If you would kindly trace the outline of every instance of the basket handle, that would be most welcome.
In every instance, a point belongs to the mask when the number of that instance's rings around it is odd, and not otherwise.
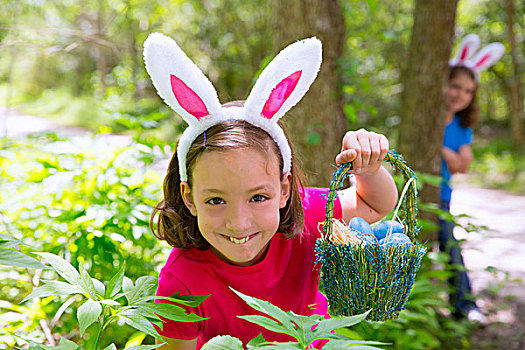
[[[406,183],[412,182],[413,186],[406,187],[406,195],[399,199],[403,202],[405,224],[407,228],[407,235],[413,240],[419,232],[417,224],[417,198],[416,175],[414,171],[407,166],[403,157],[394,150],[390,150],[387,154],[385,158],[396,170],[401,172]],[[323,225],[324,237],[330,237],[332,233],[332,225],[334,202],[338,191],[342,186],[343,181],[349,176],[352,169],[352,163],[350,162],[338,166],[336,170],[333,174],[333,178],[330,184],[328,198],[326,206],[326,219]]]

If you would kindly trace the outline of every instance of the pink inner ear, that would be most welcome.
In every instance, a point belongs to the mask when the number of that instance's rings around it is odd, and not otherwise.
[[[301,76],[302,71],[298,71],[283,79],[272,91],[268,99],[265,104],[261,113],[264,118],[270,119],[274,116],[291,94],[295,88]]]
[[[175,97],[182,108],[192,115],[198,120],[203,117],[210,115],[204,103],[200,97],[180,79],[173,75],[170,75],[171,86]]]
[[[466,58],[468,51],[468,47],[464,47],[461,53],[460,60],[460,61],[464,61]]]
[[[475,65],[476,68],[478,68],[482,65],[483,65],[484,62],[490,58],[490,54],[487,54],[483,56]]]

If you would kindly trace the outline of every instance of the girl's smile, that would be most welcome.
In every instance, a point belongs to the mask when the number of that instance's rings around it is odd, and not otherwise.
[[[247,242],[252,238],[256,236],[259,233],[254,233],[256,234],[249,235],[241,238],[231,237],[233,236],[228,236],[222,235],[227,239],[236,244],[243,244]]]
[[[271,152],[265,153],[249,148],[243,148],[223,151],[205,151],[197,159],[191,173],[191,188],[188,182],[181,183],[181,191],[185,203],[192,214],[197,216],[199,229],[203,237],[210,243],[212,252],[222,260],[235,265],[253,265],[264,258],[270,240],[276,232],[280,221],[279,209],[285,206],[290,193],[290,173],[285,174],[282,181],[277,156]]]

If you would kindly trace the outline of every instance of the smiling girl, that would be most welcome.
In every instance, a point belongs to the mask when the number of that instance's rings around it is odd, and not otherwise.
[[[229,288],[268,301],[282,309],[304,315],[327,314],[326,298],[318,291],[319,273],[315,265],[315,241],[319,237],[318,224],[324,220],[328,189],[303,187],[292,148],[278,120],[302,98],[315,78],[321,62],[321,43],[314,38],[297,42],[284,49],[263,71],[246,100],[220,105],[212,85],[171,39],[159,34],[152,34],[145,43],[146,67],[161,97],[188,122],[189,126],[181,137],[164,181],[164,198],[157,207],[152,219],[158,214],[158,225],[154,234],[174,247],[160,274],[157,296],[170,296],[177,292],[183,295],[212,294],[197,307],[187,309],[208,319],[190,323],[167,321],[160,332],[166,342],[165,349],[198,349],[216,335],[231,335],[246,343],[260,334],[268,341],[293,341],[291,337],[273,332],[237,317],[256,313]],[[343,190],[335,202],[334,217],[348,221],[356,215],[370,222],[377,221],[392,210],[398,196],[393,179],[381,164],[388,151],[388,140],[382,135],[361,129],[345,135],[336,163],[354,162],[356,186]]]

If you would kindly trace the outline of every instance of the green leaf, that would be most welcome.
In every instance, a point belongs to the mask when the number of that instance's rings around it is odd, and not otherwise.
[[[146,318],[133,312],[132,310],[125,310],[117,315],[119,319],[130,326],[151,336],[157,339],[162,340],[160,335],[152,325],[152,323]]]
[[[76,269],[68,262],[62,258],[54,254],[43,252],[37,252],[37,254],[45,258],[48,263],[54,268],[56,272],[68,282],[73,285],[80,285],[80,275]]]
[[[118,306],[122,305],[118,302],[114,300],[110,299],[105,299],[97,301],[101,304],[109,305],[114,306]]]
[[[80,277],[79,282],[81,286],[89,295],[91,299],[95,299],[96,298],[96,294],[97,292],[94,284],[92,279],[89,275],[89,273],[85,270],[81,264],[79,265],[80,273]]]
[[[94,278],[91,278],[93,284],[95,288],[97,294],[103,297],[104,297],[105,293],[105,285],[100,281]]]
[[[102,307],[98,302],[91,299],[87,299],[87,301],[78,308],[77,312],[77,316],[80,326],[80,332],[82,337],[87,328],[96,321],[100,315],[102,311]]]
[[[105,297],[106,299],[110,299],[114,297],[122,288],[123,281],[125,270],[125,263],[123,262],[120,266],[119,270],[113,275],[108,284]]]
[[[366,318],[370,311],[358,315],[326,319],[322,320],[318,325],[312,332],[313,337],[307,340],[310,342],[317,338],[325,335],[329,335],[332,331],[341,328],[350,327],[354,325],[359,323]]]
[[[126,348],[124,349],[127,350],[145,350],[156,349],[166,344],[164,343],[160,343],[162,344],[150,345],[137,345]]]
[[[245,295],[237,291],[230,287],[230,289],[236,293],[240,297],[250,306],[255,309],[270,316],[279,322],[282,326],[273,325],[274,331],[287,334],[292,336],[298,340],[301,340],[301,337],[306,331],[298,328],[298,322],[300,318],[289,312],[285,312],[278,307],[266,301]],[[249,321],[253,322],[255,320],[263,322],[271,326],[270,322],[263,321],[258,318],[254,318]]]
[[[38,298],[57,295],[66,295],[84,293],[85,291],[79,287],[70,284],[65,282],[59,281],[44,281],[44,285],[39,287],[32,292],[27,296],[19,303],[22,303],[36,297]]]
[[[125,294],[125,296],[129,303],[130,297],[130,293],[131,295],[133,288],[134,290],[134,285],[131,279],[125,276],[123,277],[122,290]]]
[[[80,350],[82,346],[80,346],[74,342],[69,340],[62,337],[61,336],[59,343],[59,345],[55,346],[48,346],[40,344],[36,344],[30,341],[30,345],[29,349],[34,350]]]
[[[269,330],[279,333],[284,333],[293,336],[293,334],[290,334],[285,327],[281,324],[267,317],[258,315],[247,315],[243,316],[236,316],[240,318],[259,325]]]
[[[260,333],[257,337],[252,339],[247,345],[247,349],[249,350],[255,348],[260,347],[260,346],[269,344],[264,338],[262,335],[262,333]]]
[[[58,350],[74,350],[81,349],[81,346],[78,345],[74,342],[69,340],[62,337],[60,339],[59,345],[53,349]]]
[[[193,313],[186,313],[186,310],[178,306],[172,304],[166,303],[150,303],[146,304],[145,303],[141,304],[133,305],[142,311],[148,313],[146,314],[151,314],[155,313],[165,318],[176,321],[181,322],[194,322],[203,320],[207,319],[199,316]]]
[[[175,302],[179,304],[186,305],[192,307],[196,307],[200,304],[212,294],[204,295],[186,295],[180,296],[180,292],[176,292],[176,293],[170,296],[168,300]]]
[[[155,296],[145,296],[140,298],[141,302],[152,300],[165,300],[170,301],[175,303],[192,307],[196,307],[201,304],[204,300],[208,298],[212,294],[204,295],[188,295],[180,296],[178,292],[169,297]]]
[[[154,295],[156,290],[157,284],[157,279],[156,277],[148,276],[142,276],[137,279],[135,283],[135,287],[141,296],[142,295]]]
[[[0,249],[6,248],[4,249],[15,247],[19,245],[27,245],[23,242],[9,235],[0,233]]]
[[[27,268],[45,269],[49,269],[51,268],[41,263],[37,260],[26,255],[18,251],[11,249],[6,249],[0,248],[0,265],[15,266]]]
[[[204,350],[243,350],[243,345],[241,341],[237,338],[229,336],[216,336],[208,341],[201,349]]]
[[[104,348],[103,350],[117,350],[117,348],[115,344],[113,343],[111,343],[111,344]]]
[[[124,291],[129,293],[126,296],[127,300],[130,305],[134,304],[142,295],[150,295],[155,294],[155,291],[157,283],[157,278],[150,276],[142,276],[137,279],[134,287],[131,287],[127,290]]]

